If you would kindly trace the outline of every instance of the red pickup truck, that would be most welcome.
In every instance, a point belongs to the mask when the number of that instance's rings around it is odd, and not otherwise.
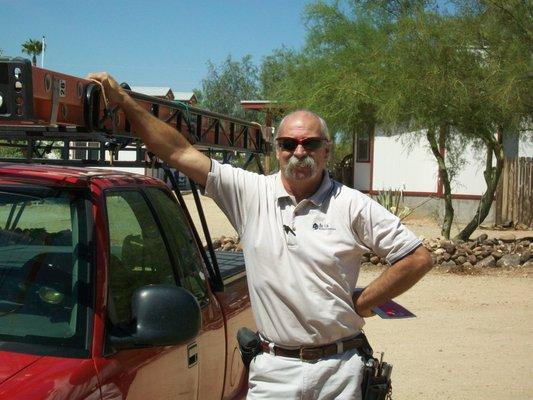
[[[182,208],[163,182],[149,177],[109,170],[7,163],[0,166],[0,399],[227,399],[244,397],[247,389],[245,372],[236,341],[236,331],[242,326],[253,327],[242,253],[219,254],[218,263],[224,285],[219,291],[213,290],[201,250]]]

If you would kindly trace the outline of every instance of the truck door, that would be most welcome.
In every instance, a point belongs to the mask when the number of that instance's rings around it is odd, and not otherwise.
[[[136,289],[149,284],[176,284],[177,278],[174,259],[169,249],[169,245],[162,233],[160,224],[143,193],[137,190],[107,190],[105,196],[109,235],[108,309],[106,329],[115,328],[132,323],[131,298]],[[135,348],[116,351],[108,347],[106,350],[105,361],[99,360],[99,377],[103,398],[152,399],[196,399],[198,392],[198,344],[194,341],[183,345],[146,348]]]
[[[216,297],[210,292],[202,259],[197,246],[182,210],[168,191],[157,188],[146,188],[145,192],[159,215],[162,225],[178,263],[179,280],[183,286],[195,295],[202,308],[202,329],[197,339],[199,374],[198,399],[205,400],[222,398],[225,386],[232,386],[231,382],[225,381],[226,355],[226,336],[223,315]]]

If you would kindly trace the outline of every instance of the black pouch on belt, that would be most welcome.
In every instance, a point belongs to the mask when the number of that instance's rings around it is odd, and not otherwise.
[[[384,400],[390,398],[392,389],[391,384],[392,365],[382,361],[382,358],[378,360],[373,355],[373,351],[365,336],[365,345],[363,348],[362,354],[364,362],[363,374],[363,378],[361,387],[362,391],[362,400]]]
[[[237,335],[237,340],[239,344],[239,348],[241,355],[243,363],[247,369],[248,369],[251,362],[254,357],[261,352],[260,339],[258,334],[245,327],[243,327],[238,330]]]

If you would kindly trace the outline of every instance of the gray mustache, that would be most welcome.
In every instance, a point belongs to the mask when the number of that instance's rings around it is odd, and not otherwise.
[[[292,155],[288,161],[288,166],[291,168],[299,167],[300,168],[305,167],[312,168],[316,166],[315,160],[309,156],[307,154],[305,157],[301,158],[300,159],[293,155]]]
[[[308,155],[300,159],[293,155],[292,155],[285,166],[284,170],[287,176],[294,178],[294,170],[297,168],[308,168],[310,172],[309,175],[311,176],[315,174],[317,167],[317,165],[314,159]]]

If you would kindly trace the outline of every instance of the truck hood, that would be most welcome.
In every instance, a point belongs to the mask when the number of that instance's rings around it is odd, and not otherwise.
[[[4,351],[0,351],[0,398],[5,399],[17,398],[24,399],[42,399],[47,398],[61,400],[81,399],[90,400],[100,399],[100,391],[95,367],[91,358],[87,359],[34,355]]]
[[[31,365],[43,357],[43,356],[9,352],[1,351],[0,354],[0,384],[18,373]]]

